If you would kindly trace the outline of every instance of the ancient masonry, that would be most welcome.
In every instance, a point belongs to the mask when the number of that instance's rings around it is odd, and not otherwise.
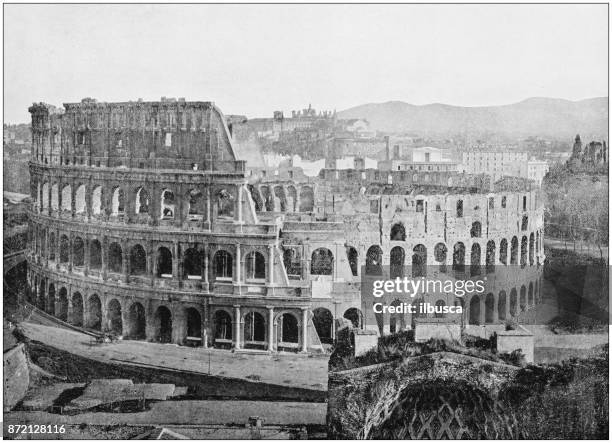
[[[334,340],[336,319],[347,318],[357,327],[373,328],[364,316],[360,291],[362,270],[383,265],[396,269],[411,265],[413,276],[421,276],[434,266],[440,271],[451,270],[455,276],[487,274],[493,265],[520,268],[540,265],[544,259],[542,243],[543,216],[540,192],[528,180],[508,179],[493,183],[484,176],[437,173],[384,172],[373,170],[324,170],[318,178],[299,181],[281,177],[253,179],[246,175],[245,162],[237,159],[224,114],[212,103],[169,99],[153,102],[102,103],[86,98],[80,103],[64,104],[63,110],[41,103],[32,105],[31,211],[28,255],[30,300],[57,317],[78,326],[120,334],[124,337],[189,345],[308,352]],[[466,306],[465,323],[482,325],[502,322],[532,307],[538,294],[538,279],[519,288],[511,277],[492,292],[460,301]],[[407,316],[397,319],[385,317],[378,327],[383,334],[414,325],[414,319]],[[437,303],[458,303],[447,296]]]

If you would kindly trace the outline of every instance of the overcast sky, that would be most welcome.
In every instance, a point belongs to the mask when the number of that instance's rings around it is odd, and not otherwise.
[[[225,114],[242,114],[252,117],[271,116],[274,110],[290,111],[311,105],[317,109],[345,109],[359,104],[397,100],[418,104],[437,102],[466,106],[509,104],[535,95],[575,100],[608,95],[607,5],[4,5],[4,122],[29,122],[28,106],[36,100],[59,105],[91,96],[101,101],[156,100],[163,96],[216,102]]]

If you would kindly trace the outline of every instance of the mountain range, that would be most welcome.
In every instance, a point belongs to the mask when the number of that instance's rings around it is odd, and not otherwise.
[[[387,132],[450,137],[457,135],[467,135],[474,136],[492,134],[511,137],[534,136],[552,137],[556,139],[566,139],[580,133],[583,137],[603,138],[607,140],[608,134],[608,97],[598,97],[578,101],[550,98],[530,98],[514,104],[497,106],[465,107],[440,104],[414,105],[400,101],[365,104],[338,112],[338,118],[344,119],[361,118],[367,119],[372,129]]]

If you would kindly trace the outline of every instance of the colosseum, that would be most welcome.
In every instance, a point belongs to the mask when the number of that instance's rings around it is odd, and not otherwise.
[[[540,266],[543,261],[543,213],[541,193],[532,181],[507,178],[494,183],[487,177],[445,172],[428,172],[324,169],[318,177],[296,177],[292,171],[270,176],[248,173],[225,116],[214,103],[169,99],[113,103],[85,99],[78,103],[65,103],[61,109],[40,102],[31,106],[33,147],[30,167],[32,200],[28,255],[30,302],[62,320],[84,328],[112,332],[130,339],[176,343],[180,345],[275,351],[315,352],[334,340],[337,326],[346,320],[354,327],[389,333],[421,323],[438,324],[453,322],[466,326],[501,325],[509,319],[526,315],[538,300]],[[375,316],[361,293],[362,274],[373,271],[393,277],[401,275],[462,278],[487,277],[486,293],[458,298],[451,294],[435,296],[436,305],[464,305],[464,313],[457,318],[403,314]]]

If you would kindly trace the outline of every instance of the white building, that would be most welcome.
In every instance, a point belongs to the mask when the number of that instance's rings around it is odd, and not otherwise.
[[[447,157],[446,150],[432,147],[421,147],[417,148],[411,147],[406,147],[399,145],[394,145],[392,154],[387,147],[387,156],[386,160],[378,162],[378,169],[384,170],[403,171],[407,170],[424,171],[457,171],[459,163]]]
[[[548,171],[548,162],[530,158],[528,153],[523,151],[481,150],[470,150],[461,153],[461,164],[459,171],[472,174],[488,174],[492,176],[495,181],[504,176],[512,176],[533,179],[539,186]]]
[[[542,160],[537,160],[533,158],[528,161],[528,178],[535,181],[540,186],[543,180],[543,179],[549,170],[549,166],[547,162]]]

